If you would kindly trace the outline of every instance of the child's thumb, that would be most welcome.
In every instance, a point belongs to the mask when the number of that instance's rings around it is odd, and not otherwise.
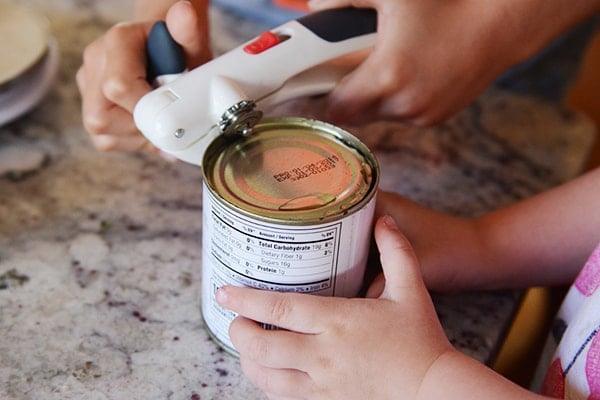
[[[418,261],[413,249],[407,238],[399,231],[394,220],[391,216],[386,215],[378,219],[375,228],[375,238],[379,249],[381,262],[385,278],[385,288],[380,298],[397,299],[407,290],[413,291],[420,290],[426,291]]]
[[[207,61],[211,58],[211,51],[209,39],[208,20],[206,0],[197,0],[195,1],[177,1],[168,11],[166,17],[166,23],[169,31],[175,41],[181,45],[184,50],[187,68],[193,68]]]

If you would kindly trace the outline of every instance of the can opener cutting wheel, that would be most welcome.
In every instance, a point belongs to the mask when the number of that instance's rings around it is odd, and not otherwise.
[[[286,23],[188,72],[181,73],[177,77],[148,93],[135,105],[134,120],[138,128],[150,142],[163,151],[179,159],[200,166],[207,145],[218,135],[249,135],[253,127],[262,117],[262,109],[267,109],[286,100],[330,91],[348,70],[330,62],[344,56],[372,47],[375,41],[376,27],[376,12],[371,9],[346,8],[326,10],[308,15]],[[184,65],[171,55],[163,54],[150,62],[151,69],[158,75],[182,71]],[[148,51],[157,45],[150,36]],[[165,50],[165,45],[158,43],[158,52]]]

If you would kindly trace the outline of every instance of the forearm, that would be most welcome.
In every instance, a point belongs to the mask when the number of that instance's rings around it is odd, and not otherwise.
[[[482,246],[488,258],[486,272],[492,278],[486,277],[477,271],[471,272],[480,275],[481,279],[490,280],[500,287],[567,284],[572,281],[589,255],[600,240],[600,168],[575,180],[546,192],[484,216],[478,222]]]
[[[502,23],[493,25],[495,29],[500,31],[492,32],[492,37],[499,41],[508,40],[509,42],[504,44],[504,49],[512,49],[514,61],[519,62],[529,58],[563,33],[596,14],[600,13],[600,0],[525,0],[496,1],[497,7],[489,7],[493,19]]]
[[[437,212],[400,196],[384,192],[378,194],[377,214],[391,214],[411,242],[419,259],[426,284],[430,289],[444,291],[514,288],[522,288],[540,285],[561,285],[571,283],[589,255],[600,240],[600,168],[575,180],[546,192],[474,219],[461,218]]]
[[[429,369],[421,384],[417,399],[422,400],[444,399],[449,400],[468,400],[472,399],[501,400],[539,400],[547,398],[526,390],[512,382],[475,360],[455,350],[451,350],[441,355]]]

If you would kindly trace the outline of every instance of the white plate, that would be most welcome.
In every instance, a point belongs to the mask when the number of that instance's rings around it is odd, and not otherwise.
[[[50,33],[49,23],[46,18],[24,7],[0,0],[0,85],[6,84],[20,76],[37,63],[46,52]]]
[[[41,101],[55,82],[58,71],[60,57],[58,46],[55,39],[51,37],[47,44],[47,51],[43,59],[33,68],[20,76],[19,78],[8,84],[6,89],[0,91],[0,126],[1,126],[15,119],[29,111]]]

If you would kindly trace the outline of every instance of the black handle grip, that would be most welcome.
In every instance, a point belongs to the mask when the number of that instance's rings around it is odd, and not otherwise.
[[[376,32],[377,28],[377,12],[373,9],[343,8],[324,10],[301,17],[297,21],[324,40],[331,42],[336,42]]]
[[[186,67],[184,53],[182,47],[174,41],[168,30],[164,21],[158,21],[153,26],[150,32],[146,46],[147,62],[147,80],[151,83],[159,76],[163,75],[180,73],[184,71]]]
[[[336,42],[376,32],[377,26],[377,14],[374,9],[344,8],[329,9],[306,15],[296,20],[324,40],[331,42]],[[184,52],[180,45],[174,41],[168,30],[164,21],[158,21],[151,29],[146,47],[147,59],[147,79],[151,84],[158,76],[183,72],[186,68]]]

